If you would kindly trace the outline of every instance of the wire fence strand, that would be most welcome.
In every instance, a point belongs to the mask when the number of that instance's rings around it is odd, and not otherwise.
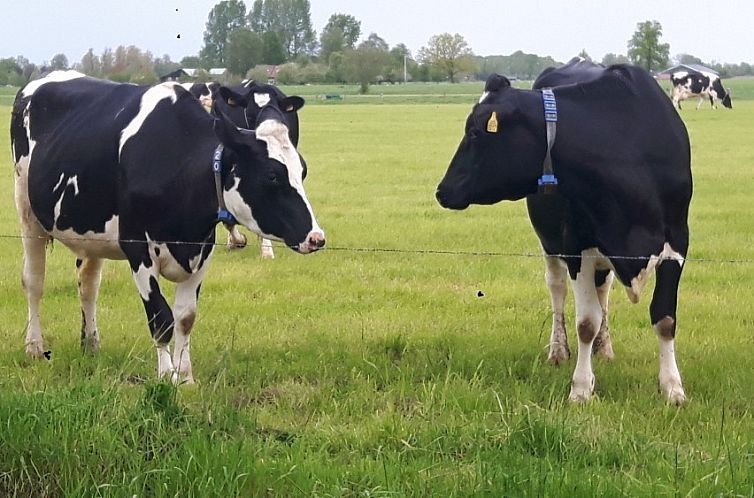
[[[559,253],[546,255],[542,252],[512,252],[465,250],[433,249],[418,248],[417,249],[369,247],[327,246],[320,251],[339,252],[401,254],[455,256],[498,258],[544,258],[545,256],[566,259],[580,258],[585,259],[599,259],[647,261],[651,260],[666,261],[664,260],[677,261],[677,257],[656,255],[646,256],[613,255],[607,256],[600,254],[567,254]],[[0,234],[0,239],[11,239],[15,240],[32,239],[43,239],[50,242],[57,241],[64,243],[69,242],[112,243],[153,244],[162,245],[227,247],[227,243],[202,241],[169,241],[134,239],[80,237],[27,236],[18,235]],[[683,257],[683,263],[730,264],[743,265],[754,264],[754,258],[705,258]],[[273,243],[276,248],[288,248],[283,243]]]

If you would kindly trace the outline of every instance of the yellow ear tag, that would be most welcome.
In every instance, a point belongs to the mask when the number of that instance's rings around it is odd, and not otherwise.
[[[487,123],[487,132],[492,133],[497,133],[498,131],[498,123],[496,111],[493,111]]]

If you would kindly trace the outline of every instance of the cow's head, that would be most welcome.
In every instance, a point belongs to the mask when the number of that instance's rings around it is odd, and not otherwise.
[[[718,98],[720,98],[723,106],[727,108],[732,109],[731,95],[729,91],[723,87],[720,79],[716,78],[712,83],[712,88],[716,93]]]
[[[218,96],[218,92],[221,85],[216,82],[211,82],[207,83],[187,83],[181,85],[191,93],[194,97],[198,99],[203,106],[208,110],[212,108],[215,100]]]
[[[522,108],[519,99],[520,91],[512,88],[508,79],[499,75],[493,75],[488,79],[480,102],[474,106],[466,121],[465,134],[435,195],[442,206],[451,209],[464,209],[471,204],[492,204],[505,199],[512,200],[519,199],[536,191],[546,146],[544,135],[544,117],[536,118]],[[541,122],[539,129],[534,125]]]
[[[227,207],[239,222],[254,232],[267,238],[284,241],[291,248],[304,254],[322,248],[325,242],[324,233],[318,225],[303,187],[304,164],[291,140],[285,120],[285,110],[279,108],[275,102],[269,102],[259,110],[255,131],[237,127],[235,120],[226,115],[219,106],[215,106],[215,133],[226,149],[223,165],[230,170],[224,180],[224,197]],[[229,107],[246,105],[243,97],[223,86],[219,91],[220,99]]]

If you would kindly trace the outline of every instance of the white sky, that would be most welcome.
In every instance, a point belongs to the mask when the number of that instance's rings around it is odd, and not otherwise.
[[[754,0],[731,0],[720,2],[693,0],[674,2],[667,0],[581,0],[577,1],[539,0],[532,2],[496,0],[310,0],[313,26],[319,34],[330,15],[336,12],[350,14],[361,21],[363,37],[374,31],[392,45],[404,42],[414,54],[433,35],[446,32],[462,34],[476,55],[507,55],[516,50],[550,56],[563,63],[584,49],[597,61],[607,52],[626,54],[627,41],[640,21],[658,20],[663,26],[663,41],[669,43],[671,56],[688,52],[706,61],[754,63]],[[78,61],[91,46],[99,55],[106,46],[135,45],[158,56],[169,54],[173,60],[198,53],[208,13],[218,0],[1,0],[3,23],[0,33],[0,57],[24,56],[37,63],[49,60],[57,53],[65,53],[70,62]],[[245,0],[249,9],[254,0]]]

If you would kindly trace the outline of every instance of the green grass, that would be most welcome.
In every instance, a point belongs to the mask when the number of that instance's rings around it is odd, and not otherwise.
[[[597,397],[586,406],[572,406],[565,402],[574,361],[558,369],[546,364],[550,307],[540,258],[351,251],[358,248],[538,253],[538,245],[521,202],[452,212],[440,209],[432,195],[460,138],[469,105],[310,106],[302,109],[302,151],[311,169],[306,187],[331,249],[304,257],[278,247],[275,261],[260,261],[256,248],[230,253],[219,249],[204,285],[192,345],[196,386],[173,387],[154,382],[156,363],[141,305],[125,262],[107,263],[98,308],[103,351],[95,358],[79,353],[79,312],[72,255],[59,243],[49,251],[43,322],[53,361],[30,361],[22,352],[27,309],[19,281],[21,260],[6,131],[0,134],[0,155],[7,166],[0,188],[0,496],[754,496],[754,446],[751,291],[754,263],[723,263],[726,259],[753,260],[754,144],[750,139],[754,102],[741,101],[733,111],[682,110],[692,137],[695,192],[691,212],[691,257],[714,260],[688,262],[681,286],[677,351],[690,403],[681,409],[666,406],[657,392],[657,343],[648,321],[648,294],[634,307],[617,287],[610,302],[616,362],[595,362]],[[9,108],[0,106],[0,122],[8,122]]]

